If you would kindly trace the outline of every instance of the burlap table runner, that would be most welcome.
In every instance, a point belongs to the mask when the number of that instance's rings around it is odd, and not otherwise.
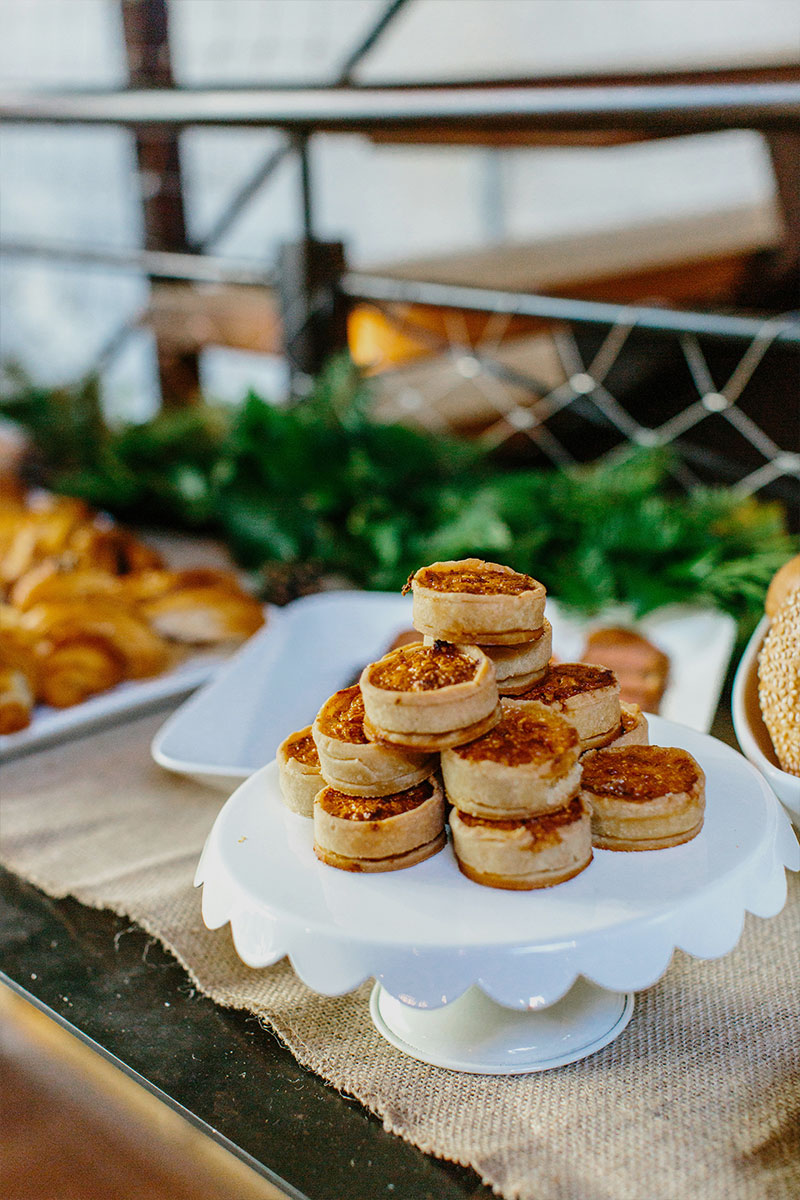
[[[192,877],[202,845],[222,800],[219,795],[159,770],[149,758],[149,742],[162,718],[150,716],[2,766],[1,859],[8,867],[56,897],[66,896],[128,916],[162,941],[184,965],[200,990],[222,1004],[251,1011],[270,1025],[299,1061],[379,1114],[387,1128],[430,1153],[469,1165],[502,1196],[534,1200],[674,1200],[679,1197],[797,1200],[800,1182],[800,878],[791,876],[789,900],[782,914],[768,922],[749,917],[738,949],[717,962],[696,962],[678,953],[663,981],[639,996],[634,1020],[619,1039],[589,1059],[548,1073],[510,1078],[470,1076],[417,1064],[389,1046],[375,1031],[367,1013],[368,985],[347,996],[330,1000],[308,991],[285,962],[259,972],[243,966],[232,949],[228,930],[206,931]]]

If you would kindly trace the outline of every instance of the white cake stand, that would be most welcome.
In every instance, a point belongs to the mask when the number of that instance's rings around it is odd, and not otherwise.
[[[701,834],[687,845],[654,852],[620,853],[598,850],[591,865],[577,877],[553,888],[521,893],[482,888],[461,875],[449,846],[431,859],[405,870],[382,874],[351,874],[320,864],[313,854],[313,823],[288,812],[281,803],[275,763],[256,773],[230,797],[216,820],[197,869],[196,884],[203,884],[202,914],[209,929],[230,923],[236,953],[251,967],[266,967],[288,955],[298,976],[315,992],[335,996],[352,990],[369,978],[377,980],[370,1003],[373,1021],[384,1037],[409,1055],[434,1065],[478,1073],[514,1074],[547,1069],[583,1058],[617,1038],[633,1015],[633,992],[651,985],[664,973],[676,946],[699,958],[717,958],[733,949],[742,931],[745,910],[765,918],[779,913],[786,896],[785,868],[800,869],[800,848],[786,816],[761,775],[737,752],[708,736],[658,718],[650,718],[652,742],[684,747],[698,759],[707,774],[707,816]]]

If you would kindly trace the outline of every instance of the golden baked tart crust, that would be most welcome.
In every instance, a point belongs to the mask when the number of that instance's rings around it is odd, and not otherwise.
[[[634,745],[597,751],[584,757],[581,794],[592,809],[592,836],[595,847],[617,850],[637,850],[667,848],[691,840],[702,828],[705,804],[705,777],[701,767],[689,753],[678,748],[643,745]]]
[[[364,728],[368,738],[421,749],[438,749],[442,745],[454,744],[452,735],[467,741],[490,726],[482,724],[493,718],[498,700],[494,668],[488,657],[476,646],[456,646],[438,642],[429,647],[418,645],[403,647],[364,668],[360,680],[366,715]]]
[[[555,885],[573,877],[588,866],[592,858],[591,827],[589,811],[578,795],[558,811],[521,820],[485,820],[454,809],[449,817],[454,848],[460,870],[475,882],[489,886],[513,890],[528,890]]]
[[[422,858],[436,852],[444,843],[444,802],[442,788],[437,779],[429,779],[404,792],[378,798],[358,798],[329,787],[320,790],[314,804],[315,854],[330,865],[340,866],[345,859],[348,864],[341,869],[358,870],[391,870],[422,859],[413,855],[419,851]]]
[[[515,695],[526,691],[546,673],[552,653],[552,626],[545,617],[541,628],[528,640],[519,644],[504,646],[481,646],[494,665],[499,695]],[[434,639],[426,635],[425,645],[433,644]]]
[[[507,566],[470,558],[462,560],[436,562],[417,571],[408,581],[413,594],[412,620],[415,628],[424,634],[451,642],[486,645],[507,645],[527,642],[541,628],[544,619],[545,589],[538,581]]]
[[[563,715],[576,727],[584,750],[608,743],[618,734],[621,717],[619,686],[613,672],[605,668],[579,663],[559,663],[549,667],[543,678],[522,694],[509,698],[512,703],[526,703],[533,701],[544,704]]]
[[[312,816],[314,799],[317,793],[325,784],[320,771],[320,762],[312,736],[311,726],[307,726],[302,730],[291,733],[279,746],[276,754],[281,795],[285,805],[292,811],[308,819]]]
[[[486,717],[467,726],[437,734],[391,732],[376,729],[367,718],[365,722],[365,729],[371,739],[380,744],[386,744],[433,753],[471,741],[491,729],[501,719],[501,709],[498,703],[494,710]]]
[[[428,843],[416,847],[404,853],[374,859],[349,857],[314,844],[314,852],[318,859],[329,866],[355,873],[371,873],[386,872],[410,867],[431,857],[443,849],[446,844],[446,835],[443,831]]]
[[[442,770],[447,796],[459,811],[490,820],[505,818],[520,819],[561,808],[575,796],[580,783],[580,744],[577,732],[567,720],[543,706],[517,706],[502,700],[502,719],[491,731],[470,743],[442,752]]]
[[[321,773],[326,783],[347,793],[358,796],[384,796],[410,788],[428,777],[437,768],[434,755],[370,741],[364,729],[365,712],[363,698],[359,686],[355,685],[335,693],[321,708],[311,728],[319,756]]]
[[[649,745],[649,726],[645,715],[636,704],[627,703],[623,701],[620,706],[621,710],[620,725],[614,737],[605,744],[607,748],[617,748],[629,745]]]

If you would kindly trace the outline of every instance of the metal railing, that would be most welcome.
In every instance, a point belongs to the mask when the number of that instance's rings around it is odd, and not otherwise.
[[[574,299],[383,277],[345,270],[320,282],[312,222],[309,140],[315,133],[360,133],[371,137],[504,144],[553,135],[611,133],[622,141],[746,127],[770,134],[800,134],[800,80],[754,82],[686,83],[559,87],[513,86],[366,88],[351,87],[212,90],[163,89],[22,94],[0,93],[0,120],[57,125],[74,123],[166,131],[195,126],[255,126],[282,129],[292,140],[269,157],[233,204],[234,215],[240,211],[287,153],[296,153],[300,167],[303,252],[293,260],[305,277],[289,281],[292,306],[284,311],[286,345],[296,346],[316,319],[323,318],[315,348],[316,360],[327,350],[325,317],[340,304],[368,302],[388,311],[397,304],[538,319],[553,325],[566,380],[548,391],[529,378],[530,402],[498,405],[497,438],[524,433],[553,461],[566,462],[571,456],[547,424],[555,414],[580,405],[628,440],[643,445],[670,444],[711,415],[725,419],[764,460],[737,481],[742,492],[754,491],[775,481],[800,479],[800,456],[793,445],[781,445],[744,413],[739,400],[770,347],[800,348],[800,320],[793,314],[767,318],[742,314],[676,310],[660,305],[618,305]],[[634,330],[677,337],[696,390],[683,413],[653,427],[630,414],[606,386],[607,375]],[[72,247],[54,242],[0,242],[2,253],[144,273],[152,278],[272,285],[285,291],[287,281],[272,269],[201,254]],[[741,360],[724,385],[716,386],[698,338],[744,343]],[[609,329],[603,348],[587,365],[578,350],[568,326]],[[477,362],[476,376],[491,368],[491,353],[467,343],[449,348]],[[383,16],[400,7],[395,0]]]

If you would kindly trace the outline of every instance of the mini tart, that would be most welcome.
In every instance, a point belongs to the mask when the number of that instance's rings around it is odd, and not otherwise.
[[[412,622],[417,630],[436,639],[459,643],[487,645],[513,645],[530,641],[533,634],[542,628],[546,593],[544,586],[530,576],[514,571],[509,567],[473,558],[463,560],[438,562],[422,568],[409,578],[409,585],[413,594]]]
[[[354,872],[377,872],[390,871],[413,865],[438,852],[445,844],[443,791],[437,779],[432,778],[402,792],[375,798],[355,797],[330,787],[322,788],[314,802],[314,851],[320,860],[331,866]]]
[[[552,886],[572,878],[588,866],[592,859],[591,816],[579,795],[564,807],[554,812],[521,820],[487,820],[454,809],[450,815],[450,826],[456,858],[461,872],[474,882],[487,886],[512,890],[528,890]]]
[[[596,847],[612,850],[629,851],[660,849],[685,843],[695,837],[703,825],[705,802],[705,776],[700,766],[690,754],[682,749],[635,745],[599,750],[584,757],[581,795],[592,811],[592,840]]]
[[[476,646],[459,646],[437,641],[433,646],[413,645],[400,648],[364,668],[359,680],[365,708],[364,731],[369,739],[431,752],[472,740],[496,724],[500,716],[494,668],[489,658]]]
[[[410,750],[369,740],[364,731],[365,706],[359,685],[337,691],[321,708],[311,729],[319,757],[320,771],[325,783],[338,790],[355,796],[380,797],[408,789],[428,778],[436,768],[437,762],[435,755]]]
[[[649,726],[645,715],[636,704],[631,704],[621,701],[621,718],[618,732],[616,737],[607,743],[605,748],[617,748],[632,745],[649,745]],[[591,754],[592,750],[586,750],[583,754]]]
[[[552,626],[545,617],[542,627],[531,640],[516,645],[504,646],[480,646],[494,664],[499,695],[516,695],[525,691],[542,678],[547,670],[552,653]],[[434,639],[426,635],[424,641],[426,645],[433,645]]]
[[[579,763],[580,743],[576,729],[561,716],[541,705],[522,706],[502,701],[502,719],[491,731],[470,743],[443,751],[441,757],[442,772],[447,797],[459,812],[491,820],[525,818],[562,808],[575,796],[580,786],[581,770]]]
[[[320,771],[320,762],[310,726],[303,729],[289,735],[279,746],[276,755],[282,799],[288,809],[308,819],[313,816],[313,805],[316,794],[326,785]]]
[[[512,703],[540,702],[560,713],[576,727],[583,750],[605,746],[618,735],[621,719],[619,685],[613,672],[606,668],[580,663],[560,663],[550,667],[542,678],[524,693],[511,698]]]

